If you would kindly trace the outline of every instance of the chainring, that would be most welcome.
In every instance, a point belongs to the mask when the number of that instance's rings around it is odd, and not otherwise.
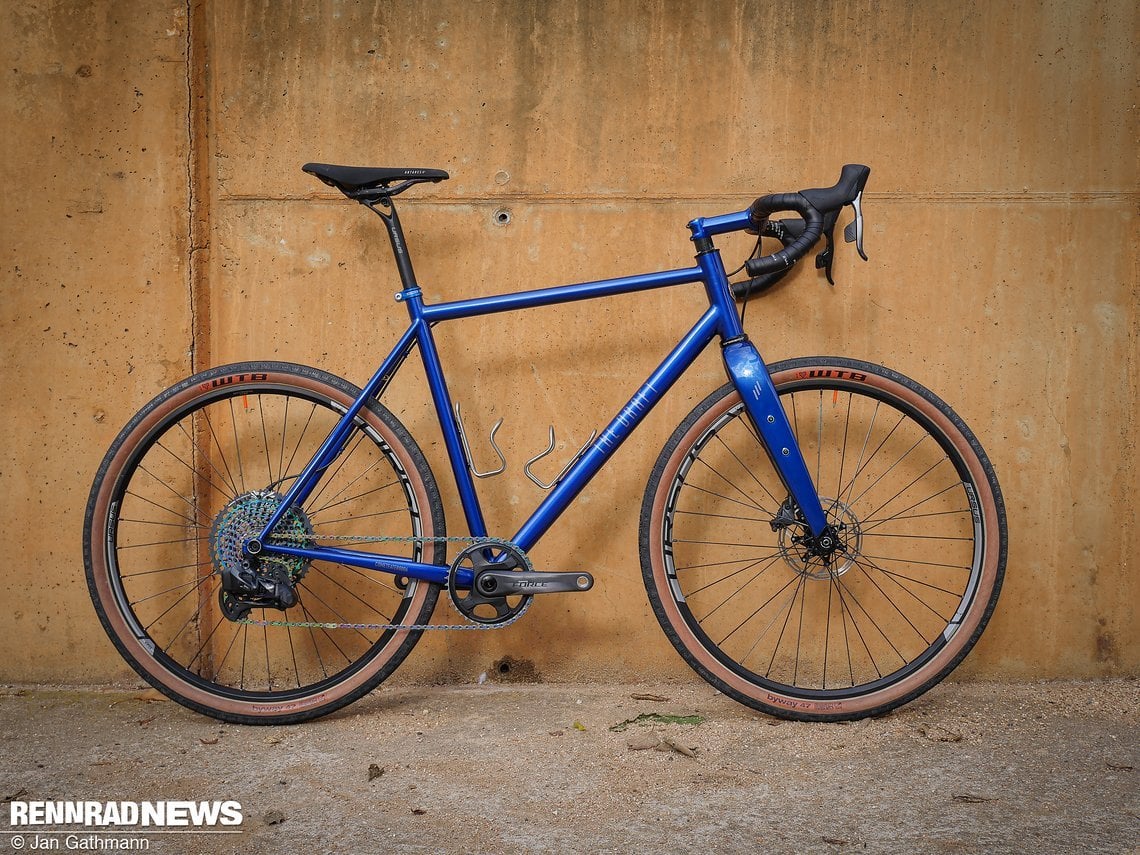
[[[485,570],[508,571],[524,571],[532,569],[529,561],[524,552],[511,544],[500,541],[492,544],[476,543],[462,550],[452,563],[448,574],[447,589],[451,603],[465,618],[475,623],[488,626],[514,622],[529,606],[532,594],[497,596],[480,589],[480,574]],[[464,593],[456,586],[457,572],[461,569],[470,569],[474,575],[472,587]]]

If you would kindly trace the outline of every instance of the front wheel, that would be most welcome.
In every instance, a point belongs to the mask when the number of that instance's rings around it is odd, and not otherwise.
[[[728,384],[701,402],[676,430],[661,453],[647,488],[641,515],[641,563],[650,601],[662,628],[681,655],[705,680],[744,704],[778,716],[806,720],[844,720],[880,714],[923,694],[956,667],[980,636],[996,604],[1004,572],[1007,536],[1003,501],[993,469],[974,435],[949,407],[921,385],[878,365],[842,358],[804,358],[773,364],[770,373],[829,520],[843,542],[840,550],[824,560],[802,543],[807,533],[734,388]]]
[[[391,674],[416,643],[438,597],[439,586],[366,571],[342,564],[287,557],[261,561],[256,572],[266,584],[290,593],[269,606],[223,589],[224,571],[243,565],[242,544],[265,526],[283,496],[361,391],[341,379],[314,369],[283,363],[263,362],[227,366],[200,373],[159,395],[126,426],[106,455],[93,486],[85,517],[84,552],[89,587],[98,616],[117,649],[144,679],[175,700],[204,714],[239,723],[293,723],[328,713],[362,696]],[[372,400],[360,412],[347,443],[307,501],[287,513],[274,532],[292,545],[350,546],[443,564],[443,510],[432,475],[418,447],[394,416]]]

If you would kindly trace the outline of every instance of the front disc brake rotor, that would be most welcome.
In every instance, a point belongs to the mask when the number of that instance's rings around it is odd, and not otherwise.
[[[839,577],[847,572],[854,566],[862,544],[862,531],[860,521],[846,504],[837,499],[821,497],[819,502],[824,507],[828,522],[839,541],[839,547],[826,558],[814,554],[801,542],[802,538],[795,533],[798,527],[807,528],[800,517],[797,524],[779,528],[778,546],[785,563],[796,572],[811,579],[822,580]]]

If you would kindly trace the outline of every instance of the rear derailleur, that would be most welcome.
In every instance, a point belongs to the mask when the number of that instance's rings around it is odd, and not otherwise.
[[[271,608],[284,611],[298,603],[297,591],[287,568],[254,559],[235,566],[228,564],[221,569],[222,584],[219,593],[219,602],[223,614],[232,621],[244,620],[253,608]]]

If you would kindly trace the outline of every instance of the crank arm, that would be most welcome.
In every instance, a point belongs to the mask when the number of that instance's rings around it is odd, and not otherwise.
[[[570,572],[506,571],[486,570],[477,574],[475,584],[480,594],[500,597],[509,595],[587,591],[593,587],[593,578],[591,574],[583,572]]]

